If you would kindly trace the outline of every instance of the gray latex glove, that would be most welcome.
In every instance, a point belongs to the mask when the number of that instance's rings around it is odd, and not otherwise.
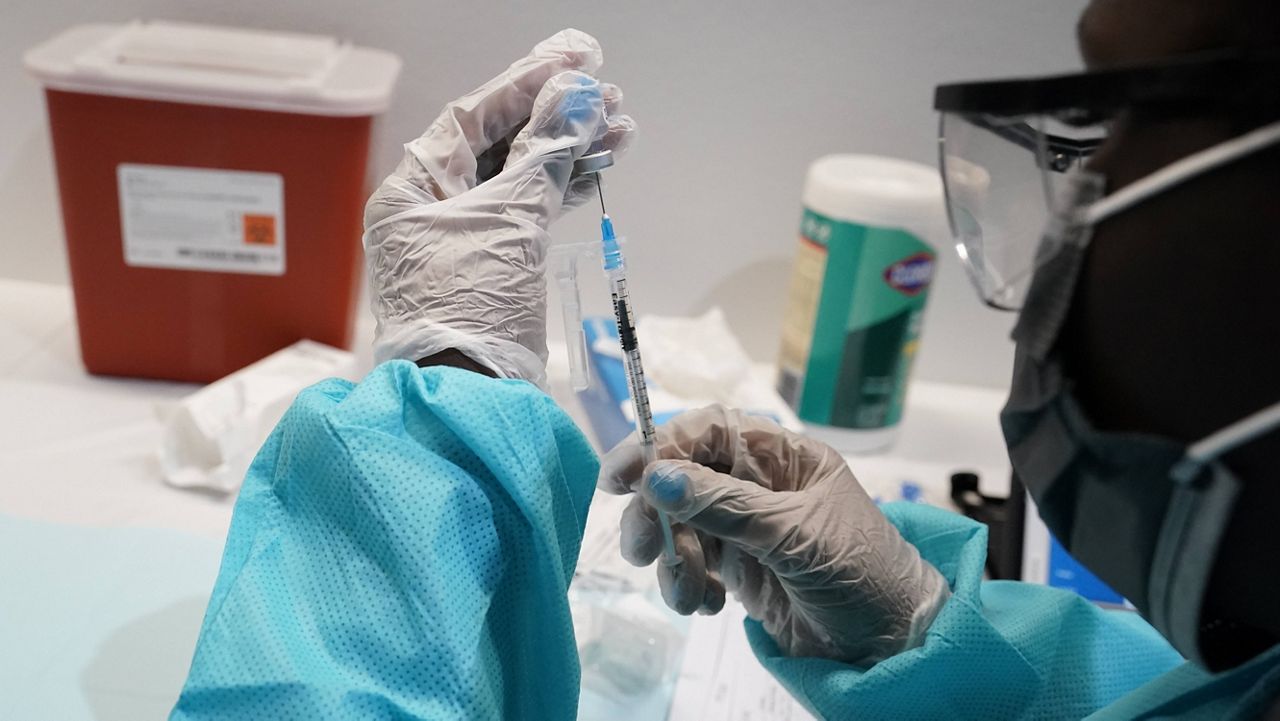
[[[395,358],[415,360],[454,348],[503,377],[522,378],[545,386],[546,341],[544,259],[550,239],[547,228],[564,211],[595,194],[592,176],[571,177],[573,162],[592,146],[624,153],[636,127],[629,117],[618,113],[621,91],[590,76],[602,65],[602,51],[594,38],[577,30],[565,30],[537,45],[529,55],[486,84],[449,105],[423,135],[405,146],[405,157],[366,205],[364,242],[373,311],[377,322],[374,349],[377,362]],[[498,174],[477,185],[480,159],[492,161],[494,146],[506,141],[526,119],[527,123],[514,137]]]
[[[829,658],[864,667],[920,644],[929,626],[951,593],[945,580],[876,508],[840,455],[826,444],[786,431],[770,420],[715,406],[682,414],[658,428],[658,454],[661,459],[645,469],[637,437],[631,436],[603,458],[599,488],[612,493],[638,492],[622,518],[622,554],[634,565],[648,565],[660,555],[662,543],[653,508],[665,510],[673,521],[681,563],[671,568],[659,563],[659,578],[665,601],[679,613],[716,612],[723,606],[725,590],[732,591],[788,656]]]

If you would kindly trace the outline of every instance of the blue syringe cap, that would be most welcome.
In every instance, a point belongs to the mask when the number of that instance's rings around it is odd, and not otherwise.
[[[606,213],[601,220],[601,231],[603,246],[603,255],[604,267],[605,271],[619,269],[622,265],[622,256],[611,218]]]

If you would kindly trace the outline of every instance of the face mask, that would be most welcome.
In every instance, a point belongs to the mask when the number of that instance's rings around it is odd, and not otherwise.
[[[1084,170],[1069,179],[1068,200],[1050,223],[1038,251],[1037,268],[1013,335],[1017,348],[1011,394],[1000,418],[1013,466],[1037,504],[1044,522],[1070,553],[1127,598],[1186,657],[1201,662],[1200,643],[1201,608],[1221,540],[1240,489],[1240,480],[1218,460],[1224,453],[1280,425],[1280,402],[1189,446],[1151,435],[1101,432],[1092,425],[1073,394],[1070,379],[1064,375],[1056,344],[1074,292],[1095,225],[1173,186],[1280,141],[1279,122],[1180,160],[1104,198],[1104,178]]]

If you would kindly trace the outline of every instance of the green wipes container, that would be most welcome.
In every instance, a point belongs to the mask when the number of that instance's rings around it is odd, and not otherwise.
[[[945,227],[942,186],[936,169],[904,160],[864,155],[829,155],[816,160],[809,169],[803,192],[804,209],[798,248],[788,294],[780,352],[778,390],[806,424],[810,434],[845,452],[871,451],[892,444],[900,422],[910,369],[919,344],[922,317],[936,260],[935,250],[924,238],[937,236]]]

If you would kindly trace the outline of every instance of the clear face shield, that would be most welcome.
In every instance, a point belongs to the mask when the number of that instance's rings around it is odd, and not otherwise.
[[[1091,123],[1077,128],[1045,115],[1005,116],[974,113],[943,113],[940,118],[939,151],[950,225],[959,256],[984,303],[1001,310],[1019,310],[1040,256],[1039,238],[1063,198],[1067,175],[1078,171],[1092,152],[1106,139],[1105,127]]]
[[[1082,172],[1090,156],[1106,141],[1112,118],[1128,110],[1164,116],[1200,116],[1225,113],[1274,112],[1276,82],[1280,81],[1280,52],[1260,53],[1224,52],[1187,56],[1158,64],[1060,76],[941,85],[935,91],[935,108],[940,112],[939,157],[951,229],[959,255],[984,303],[1002,310],[1020,310],[1038,262],[1053,255],[1040,245],[1046,227],[1071,199],[1072,175]]]

